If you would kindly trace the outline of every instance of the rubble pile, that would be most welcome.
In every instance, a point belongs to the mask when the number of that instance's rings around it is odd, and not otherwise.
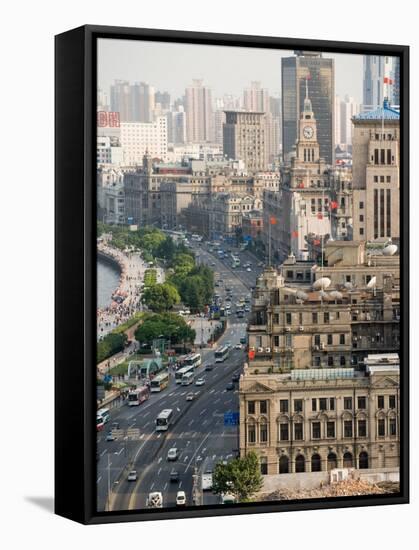
[[[306,490],[300,490],[280,489],[271,493],[263,495],[260,498],[265,501],[282,500],[292,500],[316,498],[324,498],[367,495],[374,494],[386,494],[398,490],[398,484],[385,484],[384,486],[379,486],[365,481],[352,479],[348,479],[343,481],[324,486],[319,488]],[[397,489],[393,486],[397,485]]]

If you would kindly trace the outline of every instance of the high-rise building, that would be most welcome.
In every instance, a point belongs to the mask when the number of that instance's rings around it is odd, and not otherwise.
[[[120,120],[124,122],[128,121],[132,121],[132,112],[131,89],[130,83],[127,81],[119,80],[115,80],[114,84],[110,88],[110,101],[111,111],[120,113]]]
[[[238,160],[243,160],[248,171],[250,172],[265,171],[267,167],[266,142],[266,129],[265,114],[261,112],[233,111],[226,111],[226,121],[223,128],[223,152],[228,158]]]
[[[243,93],[243,108],[247,111],[254,111],[267,113],[270,112],[270,101],[269,94],[267,89],[261,87],[261,83],[258,81],[252,81],[250,88],[246,88]]]
[[[392,96],[392,105],[396,107],[400,107],[400,57],[395,57],[393,65],[393,76],[392,81],[393,79]]]
[[[391,99],[391,90],[385,82],[384,78],[391,78],[393,71],[393,62],[395,58],[387,56],[364,56],[363,61],[363,111],[367,111],[374,110],[381,107],[385,98]]]
[[[167,113],[168,127],[168,142],[175,144],[181,144],[186,142],[186,114],[184,110],[183,106],[178,106],[177,110]]]
[[[162,110],[170,110],[170,96],[169,92],[164,92],[156,91],[155,94],[155,104],[160,104]]]
[[[166,117],[157,117],[156,121],[148,123],[132,122],[122,122],[120,126],[121,145],[123,150],[124,160],[125,165],[141,165],[147,152],[153,158],[157,158],[165,161],[167,157],[167,122]]]
[[[203,85],[203,81],[195,79],[191,86],[187,87],[185,93],[185,104],[186,118],[187,140],[190,142],[207,142],[213,140],[213,125],[211,89]]]
[[[343,100],[338,96],[336,96],[335,109],[335,142],[336,146],[339,146],[344,149],[348,149],[352,144],[352,119],[359,111],[359,105],[355,102],[353,98],[346,95]]]
[[[354,240],[400,239],[399,223],[400,135],[400,116],[399,112],[391,108],[386,99],[381,107],[377,110],[361,113],[353,118],[354,129],[353,138],[353,236]]]
[[[320,156],[330,165],[334,164],[334,119],[335,81],[334,60],[330,58],[325,58],[318,52],[296,51],[293,57],[282,58],[282,127],[283,155],[286,160],[293,151],[298,134],[298,123],[300,114],[303,110],[304,104],[306,81],[308,81],[308,90],[312,105],[314,116],[317,122],[317,135],[320,148]]]
[[[153,112],[155,108],[155,97],[154,88],[147,83],[143,82],[136,82],[131,87],[131,104],[132,102],[131,119],[132,122],[144,122],[148,123],[153,121]]]

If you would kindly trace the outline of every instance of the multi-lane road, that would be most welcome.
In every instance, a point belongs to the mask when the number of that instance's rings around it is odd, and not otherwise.
[[[137,407],[124,406],[111,412],[111,422],[118,422],[122,434],[126,434],[128,429],[136,428],[134,439],[119,438],[114,441],[106,441],[107,428],[98,434],[97,493],[98,511],[113,510],[144,509],[149,492],[160,491],[163,495],[163,507],[175,506],[177,490],[186,491],[186,505],[219,504],[219,496],[200,490],[202,473],[213,468],[217,462],[230,460],[238,451],[238,426],[225,426],[224,414],[231,411],[238,411],[238,383],[230,391],[226,386],[232,380],[232,376],[241,372],[244,359],[244,351],[234,347],[246,333],[247,319],[237,319],[234,314],[229,317],[227,329],[219,341],[219,345],[229,341],[232,345],[232,350],[224,363],[215,363],[214,350],[202,350],[202,364],[197,370],[195,379],[202,377],[206,380],[203,386],[184,386],[175,384],[174,375],[170,379],[169,386],[161,392],[151,394],[149,400]],[[223,300],[226,287],[232,289],[233,301],[248,294],[259,271],[252,266],[252,273],[242,269],[232,270],[229,262],[222,263],[202,246],[196,245],[200,263],[208,263],[225,283],[216,290]],[[168,407],[174,411],[172,422],[167,432],[155,432],[155,421],[159,413]],[[177,461],[167,461],[167,455],[169,448],[178,448],[179,454]],[[136,469],[137,481],[127,481],[127,474],[130,469]],[[186,401],[186,395],[191,392],[195,393],[193,401]],[[171,480],[172,471],[178,472],[178,481]],[[213,371],[205,371],[206,364],[214,365]],[[194,482],[199,491],[194,490]]]

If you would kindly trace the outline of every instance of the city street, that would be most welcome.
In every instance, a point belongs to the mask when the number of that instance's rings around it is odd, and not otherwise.
[[[238,383],[230,391],[226,387],[235,373],[240,373],[245,359],[244,351],[234,347],[246,333],[247,318],[237,319],[235,315],[229,315],[227,329],[216,345],[230,342],[232,346],[230,354],[223,363],[215,363],[214,350],[202,350],[202,365],[196,370],[196,378],[205,377],[205,385],[198,387],[194,385],[187,386],[177,385],[172,376],[168,387],[160,393],[152,393],[149,400],[136,408],[125,405],[111,413],[110,423],[98,435],[98,450],[99,456],[97,476],[98,509],[102,511],[109,508],[113,510],[140,509],[145,507],[147,495],[153,491],[163,492],[163,506],[175,506],[176,494],[179,489],[185,491],[187,505],[192,505],[194,473],[198,475],[195,482],[200,491],[195,492],[196,504],[219,504],[219,498],[210,491],[201,492],[201,476],[203,472],[213,469],[217,462],[231,459],[238,451],[238,426],[224,426],[224,413],[238,410]],[[216,278],[223,280],[223,284],[215,289],[223,301],[226,288],[231,288],[234,301],[249,294],[250,288],[254,286],[258,270],[253,267],[251,273],[239,268],[232,270],[229,262],[223,263],[201,246],[198,251],[200,262],[210,265],[217,274]],[[119,422],[120,428],[123,432],[131,428],[138,428],[138,440],[124,440],[106,441],[107,428],[115,421]],[[172,423],[167,432],[155,432],[155,421],[159,413],[167,407],[174,411]],[[179,450],[178,460],[169,462],[167,458],[168,450],[174,447]],[[138,476],[137,481],[127,481],[127,474],[130,469],[136,469]],[[170,474],[175,469],[180,478],[174,482],[170,480]],[[186,401],[186,395],[191,392],[195,393],[193,401]],[[215,365],[212,371],[204,371],[207,364]]]

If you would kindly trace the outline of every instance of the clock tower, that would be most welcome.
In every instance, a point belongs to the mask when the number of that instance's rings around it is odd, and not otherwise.
[[[297,141],[296,154],[296,163],[317,163],[320,157],[320,148],[317,139],[317,126],[312,107],[311,101],[308,96],[308,90],[307,79],[306,82],[306,96],[304,102],[304,109],[301,114],[299,122],[299,136]]]

